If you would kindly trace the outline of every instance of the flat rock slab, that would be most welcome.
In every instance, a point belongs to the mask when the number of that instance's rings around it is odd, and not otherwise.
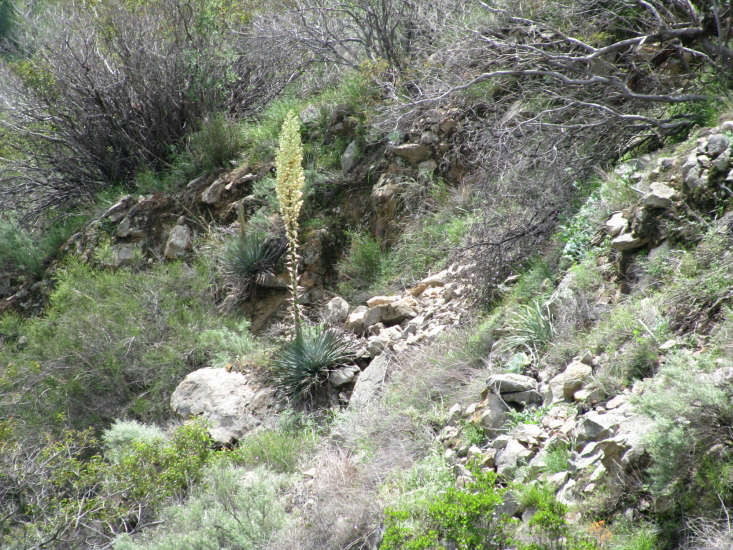
[[[349,408],[363,407],[376,399],[381,390],[387,375],[387,370],[390,360],[383,354],[375,358],[361,373],[358,378],[351,396],[349,404]]]

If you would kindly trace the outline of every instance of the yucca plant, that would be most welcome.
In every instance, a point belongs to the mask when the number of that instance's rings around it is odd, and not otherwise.
[[[502,350],[509,350],[524,349],[529,352],[536,362],[540,352],[551,342],[554,335],[553,318],[548,306],[535,301],[530,305],[523,306],[512,314],[506,325],[506,330],[508,334],[503,340]]]
[[[286,243],[284,239],[270,237],[259,231],[243,233],[228,243],[223,249],[221,261],[223,273],[231,286],[236,288],[241,295],[247,295],[251,290],[253,285],[257,283],[258,278],[268,273],[273,273],[278,263],[286,250]]]
[[[332,329],[324,329],[321,325],[301,330],[301,335],[284,346],[273,363],[272,370],[275,385],[283,394],[296,401],[311,404],[321,391],[325,388],[330,372],[335,368],[353,359],[354,355],[351,343],[343,335]]]

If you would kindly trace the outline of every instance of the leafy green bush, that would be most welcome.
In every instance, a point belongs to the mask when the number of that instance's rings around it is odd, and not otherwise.
[[[565,442],[558,440],[555,444],[551,445],[548,450],[545,458],[546,470],[552,474],[570,470],[570,454],[569,445]]]
[[[521,424],[539,424],[549,409],[549,406],[544,406],[540,407],[534,406],[529,406],[520,411],[517,411],[512,409],[507,411],[508,417],[507,428],[511,429]]]
[[[176,550],[186,548],[194,548],[204,550],[218,550],[224,548],[243,550],[263,549],[272,535],[285,521],[285,513],[277,498],[285,480],[261,468],[251,472],[220,462],[207,469],[202,483],[185,503],[165,508],[162,514],[162,527],[134,538],[127,535],[118,538],[113,545],[114,550]]]
[[[518,550],[599,550],[599,543],[588,535],[573,533],[566,519],[568,507],[557,500],[554,490],[551,486],[536,483],[525,487],[520,491],[520,501],[523,507],[531,512],[531,517],[527,522],[532,542],[518,544]]]
[[[241,130],[237,124],[227,118],[224,114],[218,113],[203,122],[200,129],[187,137],[186,152],[192,163],[192,174],[207,172],[224,167],[239,154],[243,144],[243,136]]]
[[[212,304],[210,267],[201,262],[193,269],[179,263],[156,266],[145,272],[96,270],[80,262],[69,261],[57,274],[57,283],[45,316],[26,320],[19,328],[16,323],[1,323],[16,334],[0,351],[0,363],[7,366],[0,374],[0,416],[16,415],[33,425],[46,428],[67,426],[84,427],[122,417],[133,417],[146,422],[160,422],[169,416],[168,403],[169,395],[186,374],[206,364],[209,354],[216,351],[217,340],[202,336],[207,330],[224,327],[237,328],[233,320],[216,314]]]
[[[324,388],[332,369],[345,363],[354,357],[349,339],[332,329],[325,329],[321,326],[309,327],[303,326],[302,336],[285,345],[274,359],[271,369],[274,384],[283,394],[297,401],[314,403],[313,401]]]
[[[105,448],[104,456],[108,460],[115,463],[119,463],[127,453],[135,452],[136,444],[140,443],[151,445],[158,441],[166,440],[165,432],[156,426],[151,426],[145,425],[133,420],[129,421],[120,420],[116,420],[112,426],[106,430],[102,436]]]
[[[30,445],[23,432],[6,433],[0,448],[0,477],[3,481],[3,528],[0,532],[0,544],[3,548],[18,549],[31,547],[35,545],[57,549],[97,546],[107,542],[112,537],[153,521],[162,505],[174,498],[183,497],[200,478],[202,469],[212,456],[211,443],[205,425],[196,422],[179,427],[170,438],[136,442],[113,462],[106,461],[98,454],[99,444],[90,431],[66,431],[58,439],[46,441],[39,447]]]
[[[505,528],[507,521],[505,517],[497,515],[497,508],[503,501],[504,490],[496,486],[496,473],[483,471],[473,471],[474,479],[463,489],[457,489],[450,485],[445,491],[428,497],[426,501],[407,507],[388,507],[385,511],[385,530],[380,550],[413,550],[438,548],[450,544],[461,550],[500,549],[505,547],[508,542],[508,538]]]
[[[174,150],[164,168],[156,167],[154,163],[150,163],[144,168],[138,170],[134,178],[135,188],[142,193],[149,193],[181,188],[192,178],[227,167],[230,161],[238,156],[244,144],[242,131],[239,125],[220,112],[203,121],[198,130],[187,136],[184,144],[171,148]]]

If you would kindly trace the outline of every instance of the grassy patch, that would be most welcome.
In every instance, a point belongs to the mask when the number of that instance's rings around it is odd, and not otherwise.
[[[0,216],[0,265],[6,270],[34,277],[38,277],[42,275],[49,261],[54,258],[60,248],[77,229],[88,219],[84,216],[74,216],[63,218],[50,224],[46,227],[33,230],[23,226],[12,218]]]
[[[248,436],[238,444],[236,448],[228,453],[228,460],[237,465],[249,468],[254,468],[263,466],[272,471],[282,473],[291,473],[296,471],[296,467],[313,451],[317,440],[316,426],[295,413],[281,415],[279,424],[276,428],[264,429]]]

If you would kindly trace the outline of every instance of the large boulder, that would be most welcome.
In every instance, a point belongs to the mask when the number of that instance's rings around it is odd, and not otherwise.
[[[195,371],[186,376],[173,393],[170,401],[172,409],[182,417],[202,416],[208,421],[209,432],[213,440],[221,444],[229,444],[239,440],[254,428],[261,424],[261,418],[273,404],[271,400],[272,392],[267,389],[259,391],[250,384],[246,376],[240,373],[228,371],[222,368],[204,368]]]

